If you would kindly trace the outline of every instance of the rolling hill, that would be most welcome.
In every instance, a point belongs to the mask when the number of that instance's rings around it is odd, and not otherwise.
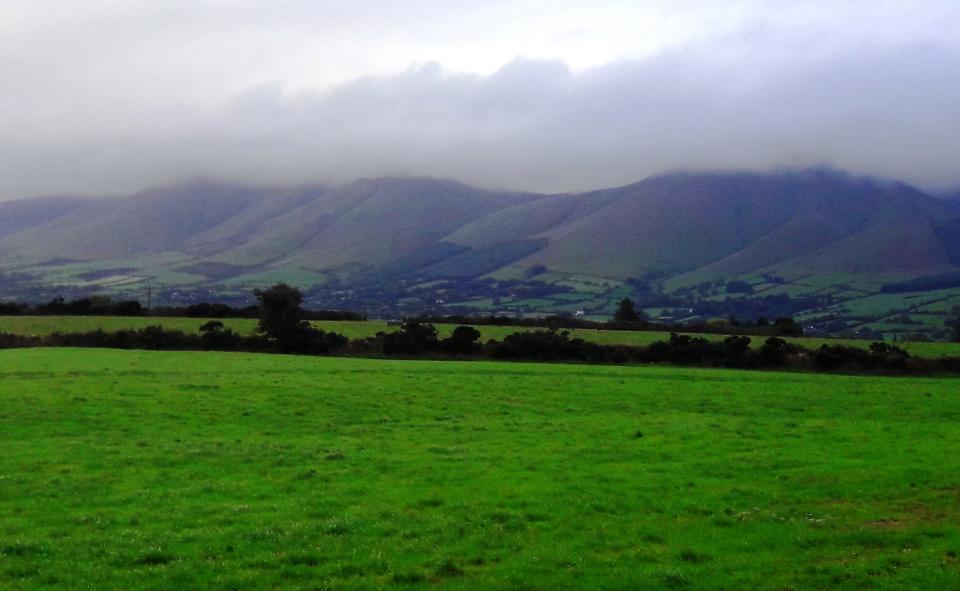
[[[205,181],[152,189],[120,199],[49,198],[0,203],[0,271],[35,273],[35,286],[77,275],[110,277],[110,269],[123,269],[123,285],[141,279],[171,285],[199,282],[215,292],[218,285],[254,284],[278,277],[304,278],[307,283],[333,277],[342,282],[407,281],[518,275],[536,269],[545,279],[583,276],[618,282],[651,276],[673,290],[707,281],[775,275],[789,281],[819,275],[842,276],[846,282],[862,282],[866,291],[879,292],[879,284],[960,271],[960,212],[955,204],[904,184],[851,176],[837,171],[817,169],[766,174],[734,173],[681,173],[658,175],[630,185],[580,194],[545,195],[483,190],[452,181],[423,178],[368,178],[344,186],[254,187]],[[38,270],[57,266],[56,280]]]
[[[76,210],[81,209],[91,204],[89,200],[76,198],[62,197],[48,197],[17,201],[0,202],[0,238],[37,227],[62,217]]]
[[[826,171],[809,172],[772,175],[729,174],[679,174],[656,177],[625,187],[562,199],[547,198],[476,221],[453,236],[474,247],[505,238],[502,220],[515,219],[509,238],[545,237],[549,245],[524,261],[571,272],[599,271],[599,275],[623,278],[636,277],[652,271],[672,275],[705,269],[721,277],[761,271],[860,273],[903,272],[919,274],[940,271],[958,264],[947,255],[949,247],[935,231],[957,215],[944,203],[902,184],[885,184]],[[551,219],[548,224],[526,228],[519,224]]]

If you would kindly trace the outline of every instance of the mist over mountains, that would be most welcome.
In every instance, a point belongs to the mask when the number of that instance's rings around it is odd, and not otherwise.
[[[436,61],[419,62],[405,69],[320,87],[292,84],[270,78],[223,96],[213,105],[193,104],[179,95],[193,86],[178,86],[175,105],[112,106],[113,91],[87,106],[88,117],[78,116],[74,100],[53,114],[43,110],[38,96],[19,96],[12,86],[5,95],[16,107],[6,119],[0,103],[0,199],[53,193],[116,194],[206,173],[235,182],[281,184],[312,182],[341,184],[357,178],[417,174],[456,179],[476,186],[544,191],[580,191],[632,182],[658,172],[675,169],[764,171],[777,166],[800,168],[827,163],[855,173],[894,177],[937,192],[960,182],[955,161],[960,148],[960,88],[955,73],[960,70],[960,48],[940,43],[853,44],[832,51],[811,40],[809,31],[782,34],[752,30],[738,41],[692,46],[641,58],[619,59],[577,70],[562,60],[515,57],[489,73],[462,72]]]

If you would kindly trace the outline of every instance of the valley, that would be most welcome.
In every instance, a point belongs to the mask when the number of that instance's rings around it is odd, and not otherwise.
[[[663,175],[623,187],[580,194],[546,195],[483,190],[452,182],[422,178],[367,179],[341,187],[308,186],[284,189],[203,182],[149,190],[120,200],[57,198],[0,203],[0,298],[37,301],[99,294],[177,306],[209,300],[248,304],[251,289],[283,281],[302,288],[308,307],[359,310],[383,319],[406,314],[497,314],[521,317],[564,314],[607,319],[620,298],[634,298],[650,318],[681,324],[794,316],[810,334],[871,338],[944,339],[947,333],[944,321],[960,303],[960,210],[954,201],[932,197],[903,184],[849,176],[834,170],[812,170],[765,174],[729,173]]]

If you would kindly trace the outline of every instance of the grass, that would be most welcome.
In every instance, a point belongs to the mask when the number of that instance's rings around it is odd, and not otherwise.
[[[138,329],[150,326],[160,325],[168,329],[194,333],[198,331],[199,327],[210,319],[186,318],[149,317],[78,316],[0,316],[0,332],[24,335],[47,335],[56,332],[64,333],[93,331],[100,329],[107,331]],[[218,319],[227,327],[245,333],[253,332],[257,320],[248,319]]]
[[[960,455],[958,380],[857,377],[684,369],[455,362],[388,361],[211,353],[47,349],[0,352],[0,588],[225,589],[946,589],[960,586]]]
[[[142,328],[153,325],[160,325],[173,330],[181,330],[189,333],[196,332],[202,324],[211,319],[152,317],[140,317],[20,316],[0,316],[0,332],[27,335],[45,335],[57,332],[84,332],[99,329],[107,331]],[[669,338],[669,332],[649,331],[586,330],[570,330],[571,336],[602,344],[646,345]],[[395,331],[397,327],[388,325],[383,321],[371,320],[367,321],[325,321],[313,323],[325,330],[337,332],[349,338],[361,338],[372,337],[379,331]],[[925,357],[960,356],[960,344],[935,342],[907,342],[896,344],[914,355]],[[786,340],[814,350],[824,344],[842,344],[865,348],[869,347],[871,340],[811,338],[790,338]],[[507,335],[524,330],[536,330],[529,327],[501,326],[479,326],[483,340],[495,339],[501,340]],[[245,334],[252,333],[256,326],[256,319],[221,319],[225,326]],[[449,336],[457,324],[440,324],[436,326],[441,337]],[[725,335],[706,334],[698,335],[710,339],[723,339]],[[756,347],[763,343],[765,337],[752,337]]]

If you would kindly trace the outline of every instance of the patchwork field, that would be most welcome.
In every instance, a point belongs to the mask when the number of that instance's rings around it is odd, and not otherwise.
[[[49,316],[0,316],[0,333],[10,333],[23,335],[46,335],[56,332],[83,332],[101,329],[107,331],[135,329],[159,325],[169,329],[193,333],[198,331],[199,327],[210,319],[157,317]],[[669,338],[669,333],[656,331],[621,331],[584,329],[570,331],[572,336],[602,344],[646,345]],[[382,321],[371,320],[367,321],[321,321],[313,324],[325,330],[337,332],[351,338],[370,338],[380,331],[390,332],[399,329]],[[914,355],[926,357],[960,356],[960,344],[936,342],[905,342],[896,344]],[[813,338],[790,338],[786,340],[811,349],[819,348],[822,344],[841,344],[867,348],[872,341],[864,340]],[[478,326],[483,340],[502,339],[513,332],[536,329],[526,327],[503,326]],[[254,319],[221,319],[225,326],[244,334],[253,333],[257,323]],[[437,324],[437,328],[442,338],[448,336],[457,325],[451,324]],[[699,335],[709,339],[723,339],[724,335],[707,335]],[[753,337],[754,345],[761,345],[765,337]]]
[[[39,349],[0,352],[0,589],[216,589],[948,589],[960,586],[960,402],[957,379],[912,379],[663,368],[342,359],[217,353]]]

